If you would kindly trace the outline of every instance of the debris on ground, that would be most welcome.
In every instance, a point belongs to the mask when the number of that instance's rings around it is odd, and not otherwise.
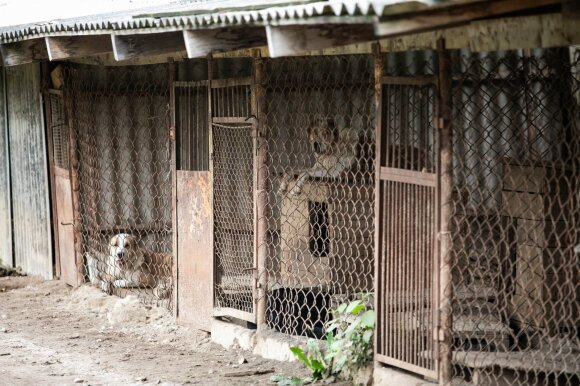
[[[103,293],[100,289],[87,285],[74,289],[59,281],[46,281],[32,277],[2,277],[0,283],[0,383],[14,385],[47,384],[71,384],[182,385],[186,384],[205,385],[269,385],[271,373],[306,375],[299,362],[287,363],[268,360],[240,350],[226,350],[210,341],[208,333],[176,325],[171,312],[163,308],[143,305],[136,297],[130,296],[123,299]]]

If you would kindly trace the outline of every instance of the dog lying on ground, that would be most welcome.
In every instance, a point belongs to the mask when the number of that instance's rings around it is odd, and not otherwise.
[[[305,183],[310,178],[338,178],[342,173],[351,169],[355,164],[357,160],[357,148],[359,144],[359,135],[352,129],[345,129],[342,136],[335,122],[332,118],[326,119],[318,119],[312,124],[308,130],[308,137],[310,144],[315,156],[315,162],[312,167],[299,173],[296,182],[291,191],[295,196],[300,194]],[[287,191],[290,178],[285,172],[279,189],[279,193],[284,193]]]
[[[137,237],[122,232],[112,237],[109,243],[109,254],[99,259],[91,258],[89,266],[92,262],[94,274],[88,273],[92,283],[100,285],[102,289],[108,293],[112,293],[114,288],[153,288],[157,298],[161,299],[170,297],[171,288],[169,281],[171,274],[171,257],[165,254],[148,251],[138,247]]]

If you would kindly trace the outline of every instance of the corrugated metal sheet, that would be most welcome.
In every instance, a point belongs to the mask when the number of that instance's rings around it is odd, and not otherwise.
[[[463,2],[469,2],[474,0],[455,1],[417,0],[376,0],[372,1],[333,0],[329,1],[305,2],[300,4],[275,6],[274,2],[246,2],[242,5],[234,1],[222,1],[169,5],[147,9],[98,15],[87,17],[0,28],[0,40],[5,43],[39,37],[72,34],[92,34],[128,30],[137,30],[149,31],[154,28],[156,32],[215,27],[292,23],[298,20],[323,17],[359,17],[370,22],[373,16],[390,15]]]
[[[14,238],[14,249],[15,265],[21,267],[26,273],[39,275],[49,279],[53,277],[52,250],[52,243],[49,202],[48,169],[45,132],[42,117],[40,86],[40,70],[38,64],[30,64],[6,69],[9,135]]]
[[[7,139],[8,131],[6,109],[4,71],[0,68],[0,264],[9,265],[13,264],[11,231],[10,195],[8,152],[8,146]]]

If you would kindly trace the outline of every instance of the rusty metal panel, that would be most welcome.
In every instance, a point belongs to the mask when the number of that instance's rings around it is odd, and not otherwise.
[[[12,266],[13,262],[12,247],[11,222],[10,193],[10,177],[8,143],[8,134],[7,117],[5,93],[5,89],[4,70],[0,68],[0,264]]]
[[[42,111],[40,71],[38,63],[6,68],[7,95],[11,176],[14,250],[15,265],[20,267],[27,273],[40,275],[48,279],[53,278],[52,247],[49,195],[48,168],[46,149],[46,142]]]
[[[436,313],[437,285],[436,245],[435,236],[437,229],[436,191],[437,185],[434,129],[432,125],[436,104],[434,84],[412,77],[382,78],[383,85],[379,90],[381,111],[380,130],[377,135],[381,150],[378,154],[378,175],[377,193],[378,207],[377,288],[377,334],[376,345],[377,359],[381,362],[436,379],[438,375],[437,342],[434,334],[437,323]]]
[[[76,286],[78,282],[74,243],[73,210],[71,183],[69,170],[58,167],[54,167],[55,179],[56,203],[58,230],[58,246],[60,259],[61,279],[71,286]]]
[[[213,288],[212,229],[212,215],[211,180],[209,172],[177,171],[177,229],[178,235],[177,260],[178,270],[177,277],[177,318],[179,322],[191,324],[200,329],[210,331],[213,303]]]

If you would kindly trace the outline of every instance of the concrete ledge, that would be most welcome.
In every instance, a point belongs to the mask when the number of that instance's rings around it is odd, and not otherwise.
[[[381,386],[433,386],[438,383],[429,381],[417,376],[390,368],[377,365],[374,370],[374,385]]]
[[[305,346],[307,339],[302,337],[291,336],[270,330],[266,330],[264,331],[260,331],[256,336],[256,343],[253,352],[255,355],[259,355],[267,359],[271,359],[280,361],[291,362],[297,360],[290,350],[290,346]]]
[[[211,340],[216,343],[227,349],[240,347],[239,348],[249,351],[253,349],[256,344],[255,339],[256,331],[252,330],[230,323],[222,321],[214,318],[211,325]]]
[[[295,361],[296,359],[289,349],[292,346],[306,346],[307,338],[291,336],[267,329],[259,333],[255,330],[253,330],[231,323],[217,319],[213,319],[211,327],[211,340],[216,343],[227,349],[234,348],[241,348],[242,350],[251,351],[256,355],[262,356],[267,359],[289,362]]]

